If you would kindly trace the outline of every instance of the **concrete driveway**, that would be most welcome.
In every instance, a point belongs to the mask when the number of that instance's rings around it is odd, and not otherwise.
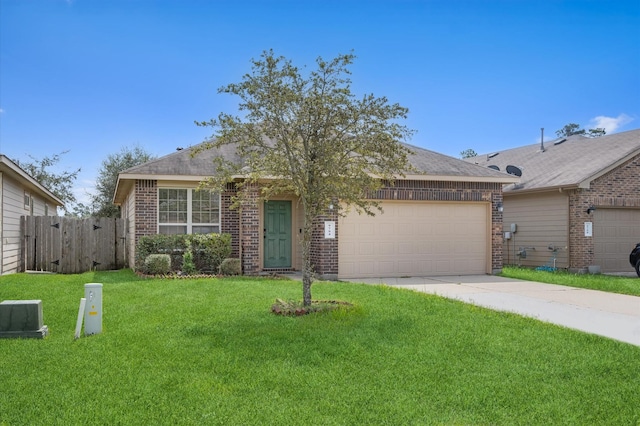
[[[351,279],[346,281],[373,284],[383,284],[437,295],[496,310],[511,312],[543,321],[629,343],[640,346],[640,297],[615,294],[599,291],[526,281],[488,275],[463,276],[359,279]]]

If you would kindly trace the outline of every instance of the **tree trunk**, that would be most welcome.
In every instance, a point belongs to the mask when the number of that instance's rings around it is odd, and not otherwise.
[[[309,209],[308,204],[303,199],[304,217],[302,240],[302,252],[303,278],[302,282],[303,298],[303,306],[310,306],[312,301],[311,288],[313,280],[313,272],[311,260],[311,246],[313,227],[313,212]]]
[[[303,271],[303,306],[310,306],[312,301],[311,288],[312,283],[312,279],[311,274],[307,271]]]

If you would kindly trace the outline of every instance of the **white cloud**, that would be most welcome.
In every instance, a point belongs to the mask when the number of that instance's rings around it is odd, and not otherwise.
[[[0,108],[0,114],[1,114],[5,112],[4,109]]]
[[[73,189],[74,194],[77,202],[89,205],[91,200],[92,195],[94,195],[95,191],[95,180],[87,179],[82,179],[79,185],[75,185]]]
[[[598,116],[590,120],[589,124],[586,129],[604,128],[607,134],[615,133],[619,128],[625,125],[634,120],[633,118],[623,113],[616,117]]]

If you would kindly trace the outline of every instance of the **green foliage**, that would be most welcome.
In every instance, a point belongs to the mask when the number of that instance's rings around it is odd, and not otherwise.
[[[218,273],[219,266],[225,258],[230,257],[231,251],[231,234],[206,234],[172,235],[157,234],[141,237],[136,248],[136,270],[144,270],[144,262],[149,254],[168,254],[171,258],[172,272],[182,271],[186,273],[196,273],[196,272],[213,274]],[[189,252],[190,246],[191,258],[185,268],[183,256]],[[195,269],[190,268],[192,263]]]
[[[241,263],[240,259],[234,258],[225,258],[220,265],[220,274],[226,276],[241,275],[242,273],[241,267]]]
[[[196,271],[196,267],[194,263],[192,249],[190,242],[187,243],[187,248],[183,255],[182,272],[187,275],[193,275]]]
[[[182,262],[182,254],[186,248],[186,240],[184,235],[169,235],[157,234],[155,235],[144,236],[140,238],[136,247],[135,260],[136,258],[136,270],[143,271],[145,259],[151,254],[168,254],[171,258],[171,263],[176,270],[180,270]]]
[[[119,173],[127,169],[149,161],[156,158],[138,146],[132,148],[123,147],[119,153],[109,155],[101,164],[96,181],[96,194],[92,196],[92,205],[93,211],[92,216],[99,217],[109,217],[116,218],[120,217],[120,208],[113,204],[112,200],[115,192]]]
[[[475,157],[478,155],[473,149],[467,149],[465,150],[460,152],[460,155],[462,159],[470,158]]]
[[[194,256],[194,262],[198,271],[215,274],[219,272],[219,267],[224,259],[228,258],[232,253],[231,242],[231,234],[192,234],[187,237],[192,245]]]
[[[317,58],[316,69],[304,74],[286,58],[275,56],[274,51],[264,51],[259,60],[252,60],[252,73],[245,74],[240,82],[220,87],[219,92],[240,97],[239,109],[244,112],[242,118],[223,112],[216,119],[196,124],[214,127],[215,131],[210,143],[205,144],[203,149],[218,149],[230,144],[242,161],[230,162],[217,157],[214,177],[207,184],[219,192],[239,174],[247,178],[238,184],[239,189],[260,183],[260,198],[267,200],[277,194],[293,194],[299,197],[304,214],[301,239],[303,271],[303,298],[306,305],[311,303],[311,284],[313,274],[310,255],[313,222],[318,216],[327,214],[327,207],[332,203],[339,215],[342,207],[353,206],[358,210],[371,213],[380,206],[367,196],[381,187],[383,180],[390,183],[411,169],[408,159],[412,151],[403,142],[414,133],[400,122],[407,118],[408,109],[397,104],[390,104],[387,98],[366,94],[359,98],[351,91],[350,68],[355,58],[354,54],[343,54],[329,61]],[[245,195],[246,191],[238,191],[239,197]]]
[[[171,257],[167,254],[151,254],[146,257],[144,264],[144,271],[149,274],[156,275],[164,275],[168,274],[171,270]]]
[[[501,275],[506,277],[546,283],[562,285],[630,295],[640,296],[640,279],[636,277],[629,277],[613,276],[602,274],[578,274],[565,271],[539,271],[527,268],[509,266],[504,268]]]
[[[73,191],[74,183],[81,170],[80,168],[71,171],[67,170],[60,172],[56,172],[52,170],[60,161],[62,156],[70,151],[63,151],[61,153],[39,159],[29,154],[30,161],[21,161],[15,160],[13,161],[43,186],[55,195],[65,204],[63,208],[66,212],[72,212],[72,206],[76,201]]]
[[[559,137],[566,137],[574,135],[584,135],[590,137],[597,137],[603,136],[607,133],[604,128],[598,128],[586,130],[581,128],[579,124],[574,123],[570,123],[565,125],[562,129],[556,131],[556,135]]]
[[[160,425],[269,425],[294,423],[316,425],[637,425],[640,421],[638,402],[640,375],[640,347],[506,313],[500,313],[433,296],[381,286],[319,282],[313,285],[317,299],[350,301],[354,308],[292,318],[273,315],[269,310],[275,299],[300,299],[298,282],[245,277],[182,280],[144,279],[126,270],[68,275],[40,275],[18,274],[0,276],[0,300],[42,299],[44,320],[51,332],[45,340],[0,339],[0,424],[17,425],[145,424]],[[103,333],[74,341],[73,336],[79,300],[84,294],[84,283],[103,283]]]

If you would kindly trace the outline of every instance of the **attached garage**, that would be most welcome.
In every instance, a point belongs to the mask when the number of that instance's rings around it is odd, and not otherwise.
[[[491,272],[490,259],[491,223],[490,204],[481,202],[443,202],[387,201],[382,204],[384,212],[373,217],[352,212],[339,220],[338,263],[338,278],[393,277],[443,275],[485,274]]]
[[[601,267],[602,272],[622,272],[626,271],[633,272],[633,269],[629,263],[629,255],[631,251],[640,240],[640,209],[628,208],[597,208],[594,213],[594,227],[593,231],[595,263]]]

